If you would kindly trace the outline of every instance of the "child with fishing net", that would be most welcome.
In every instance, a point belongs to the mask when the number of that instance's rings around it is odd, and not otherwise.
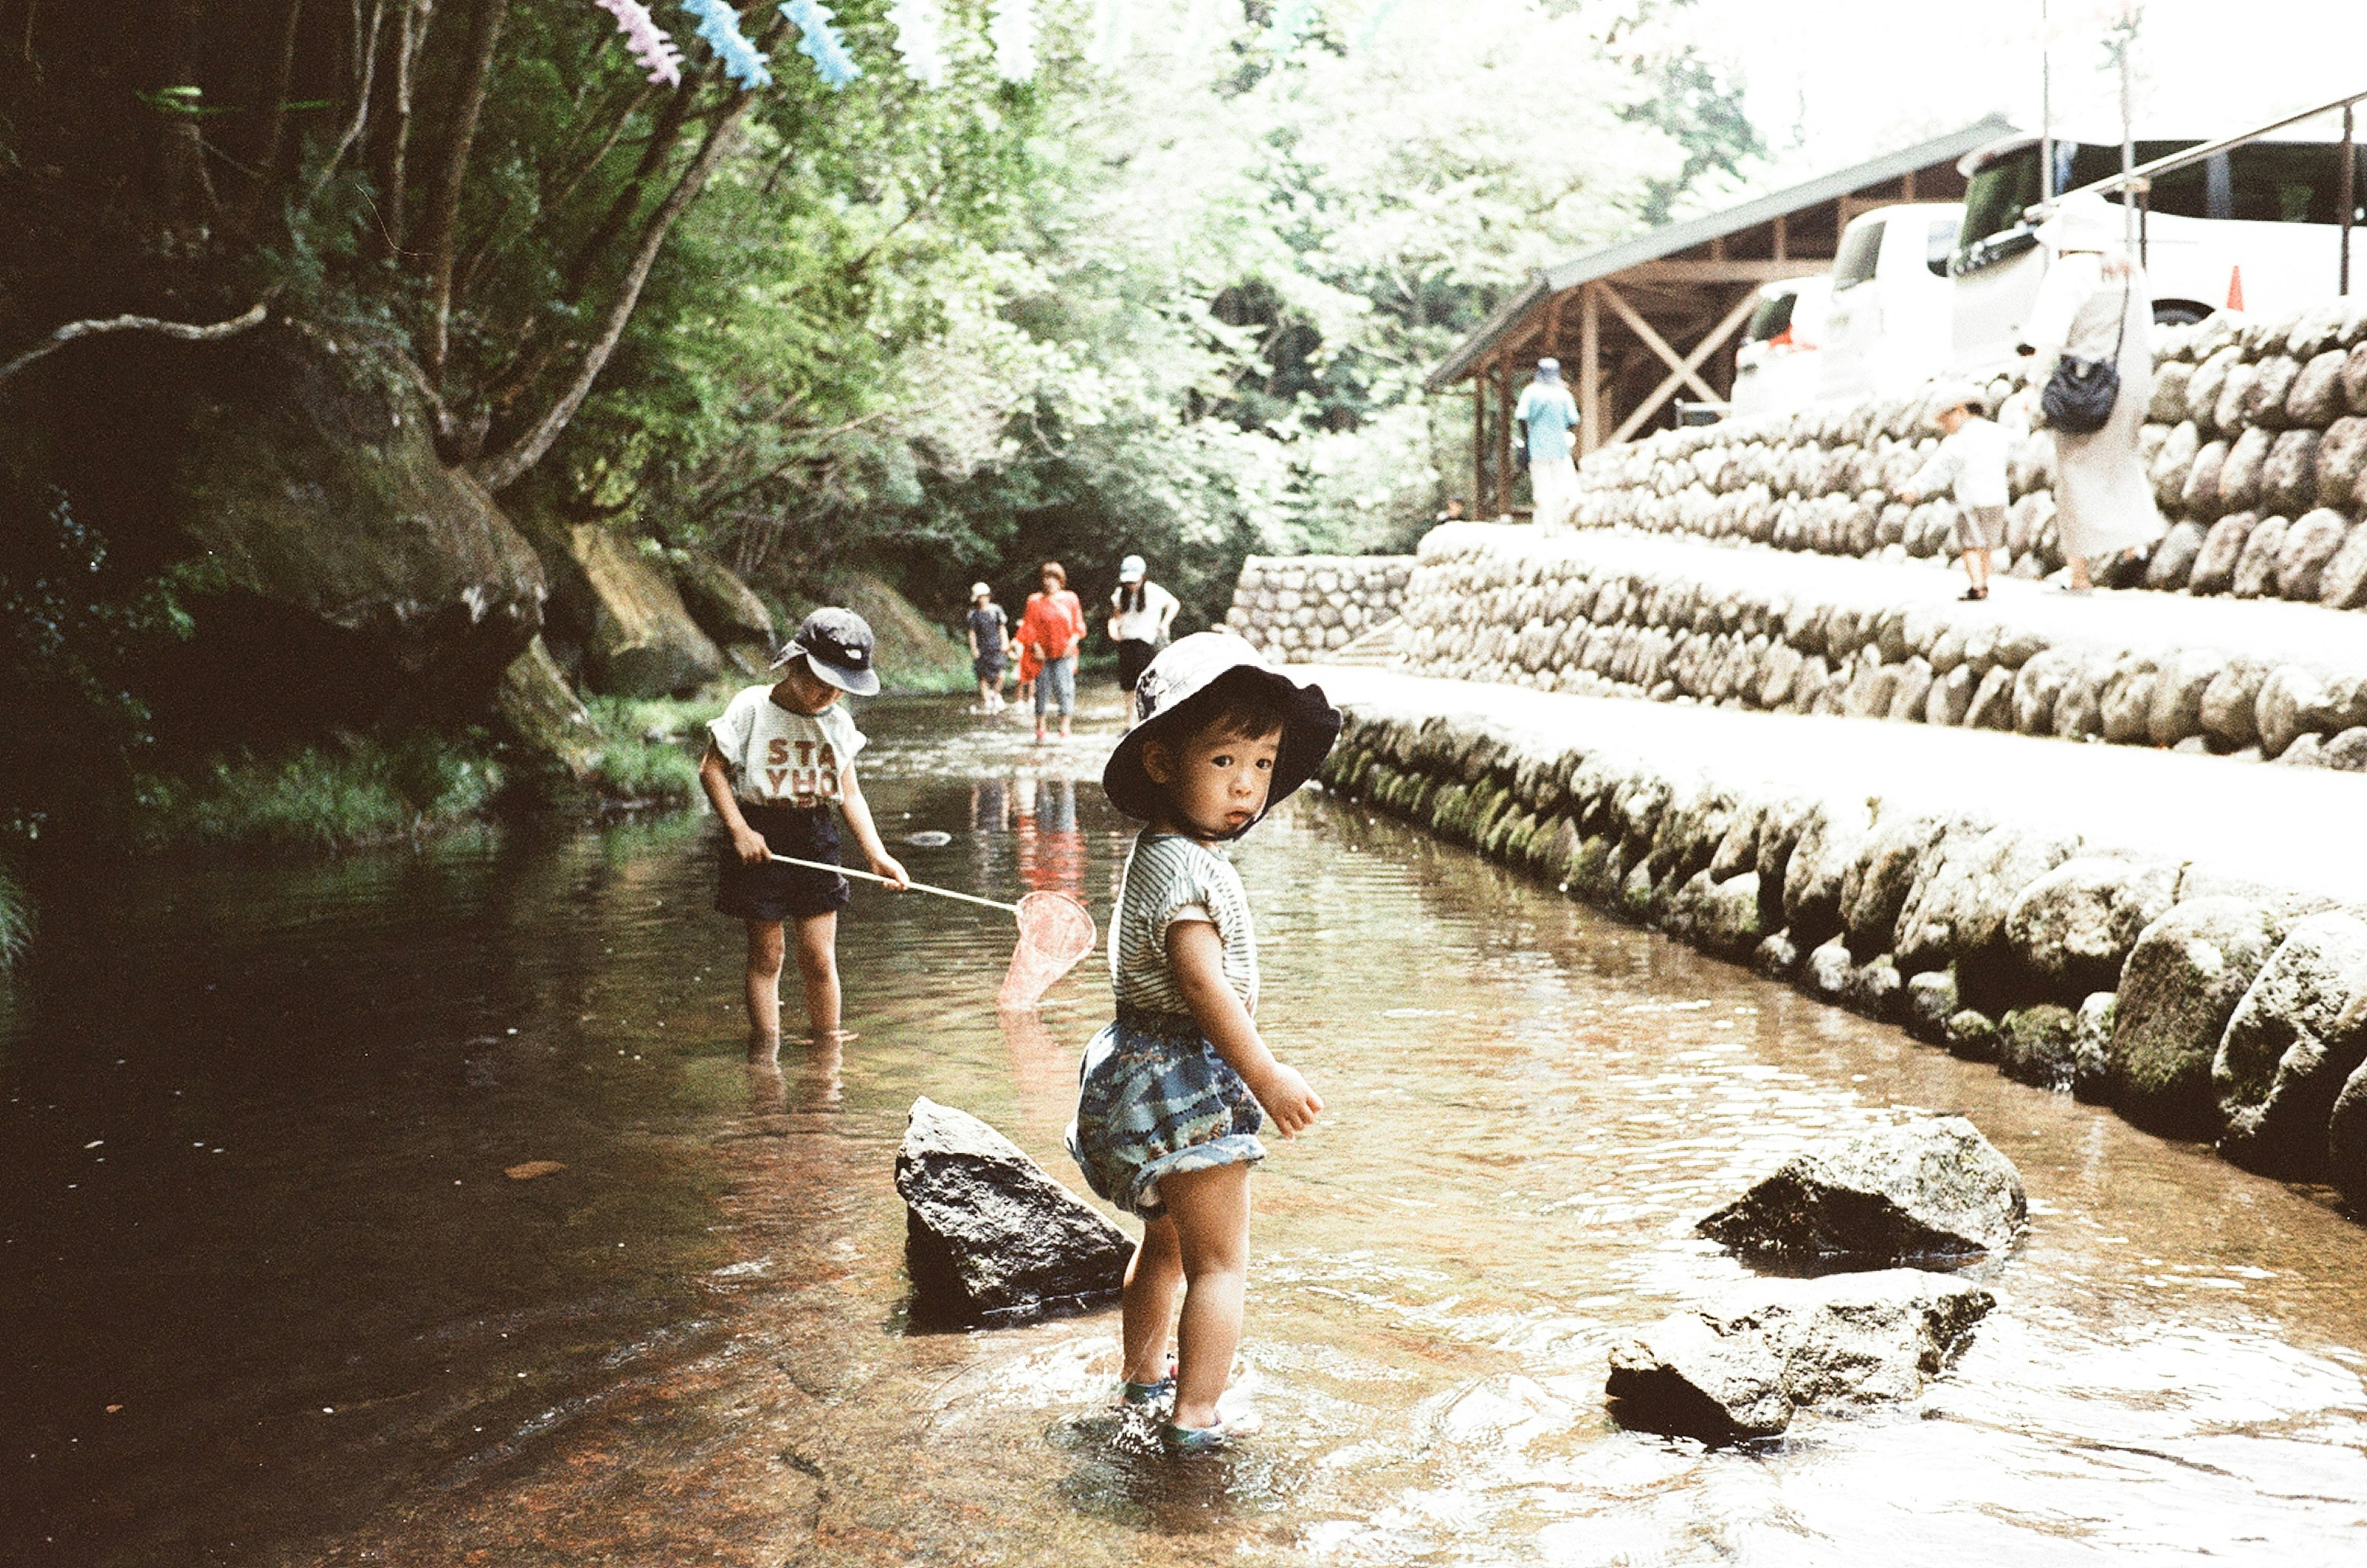
[[[792,929],[810,1027],[818,1041],[840,1036],[840,988],[833,953],[837,912],[850,902],[848,884],[834,869],[841,847],[835,817],[842,814],[875,874],[893,888],[905,886],[904,868],[885,850],[856,778],[854,761],[866,741],[840,699],[842,692],[868,696],[879,691],[870,627],[851,610],[826,608],[812,613],[774,664],[777,682],[745,688],[708,724],[709,740],[699,769],[700,781],[727,836],[719,848],[718,911],[744,920],[747,932],[746,996],[751,1060],[769,1063],[777,1054],[780,1036],[779,979],[785,955],[785,923]],[[811,864],[785,864],[783,856],[800,857]]]
[[[1147,1223],[1125,1280],[1123,1400],[1144,1406],[1173,1397],[1161,1438],[1170,1452],[1202,1452],[1255,1428],[1252,1412],[1218,1410],[1242,1326],[1250,1211],[1249,1169],[1266,1154],[1257,1135],[1268,1114],[1286,1137],[1309,1125],[1324,1106],[1300,1073],[1275,1058],[1254,1024],[1260,983],[1251,911],[1240,880],[1222,850],[1315,773],[1338,735],[1342,718],[1320,692],[1266,667],[1246,642],[1224,633],[1184,637],[1155,657],[1135,688],[1136,722],[1104,768],[1104,790],[1120,811],[1147,823],[1128,856],[1108,942],[1117,1017],[1088,1044],[1069,1146],[1095,1191]],[[1177,1325],[1178,1354],[1169,1371],[1170,1325]]]

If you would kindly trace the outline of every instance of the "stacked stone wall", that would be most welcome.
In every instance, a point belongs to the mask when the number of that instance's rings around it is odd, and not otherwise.
[[[1310,659],[1340,647],[1399,613],[1415,561],[1411,557],[1346,556],[1251,557],[1245,560],[1226,624],[1258,648],[1284,660]]]
[[[2304,658],[2193,645],[2133,646],[2086,637],[2068,638],[2001,600],[1897,604],[1881,595],[1881,571],[1779,562],[1740,552],[1582,532],[1553,536],[1522,525],[1470,524],[1440,527],[1424,539],[1396,637],[1399,660],[1422,673],[1584,694],[1632,696],[1793,713],[1825,713],[2271,758],[2367,771],[2367,654],[2329,649]]]
[[[2311,601],[2350,609],[2367,602],[2367,299],[2338,299],[2279,320],[2221,312],[2196,325],[2157,332],[2157,371],[2141,447],[2157,501],[2173,526],[2146,562],[2131,564],[2116,586]],[[1947,560],[1954,505],[1944,498],[1910,506],[1897,496],[1938,445],[1928,421],[1928,391],[1672,432],[1599,452],[1580,465],[1580,525],[1692,534],[1838,555]],[[1993,379],[1988,391],[2012,441],[2006,569],[2036,577],[2062,565],[2054,523],[2052,440],[2038,423],[2036,390],[2018,374]]]
[[[1322,774],[1331,792],[1401,816],[1555,883],[1570,895],[1880,1020],[2022,1081],[2112,1105],[2135,1123],[2170,1134],[2214,1138],[2228,1158],[2282,1178],[2332,1181],[2354,1204],[2367,1209],[2367,918],[2327,898],[2237,882],[2178,861],[2124,852],[2032,818],[1967,814],[1937,802],[1788,792],[1754,773],[1747,756],[1722,767],[1678,766],[1406,705],[1352,701],[1346,728]]]

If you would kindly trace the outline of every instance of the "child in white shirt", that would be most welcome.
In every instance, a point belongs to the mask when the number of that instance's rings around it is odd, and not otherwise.
[[[2010,498],[2007,472],[2008,441],[2004,432],[1987,417],[1986,396],[1969,385],[1956,384],[1941,387],[1932,397],[1932,422],[1943,434],[1940,449],[1903,489],[1901,498],[1911,504],[1941,488],[1951,489],[1959,512],[1954,536],[1971,585],[1962,598],[1977,602],[1988,598],[1993,572],[1993,551],[2003,546],[2006,508]]]
[[[837,864],[841,844],[832,808],[843,815],[874,872],[901,888],[904,868],[884,849],[853,766],[866,740],[839,698],[843,691],[866,696],[879,691],[868,624],[848,610],[830,608],[810,615],[775,665],[778,682],[745,688],[708,727],[709,741],[699,770],[702,785],[728,836],[719,849],[718,911],[743,919],[747,930],[746,992],[751,1060],[768,1063],[777,1055],[780,1026],[779,979],[785,954],[784,921],[793,925],[810,1026],[818,1041],[841,1038],[841,998],[834,954],[836,913],[849,902],[848,883],[837,874],[777,863],[773,854]]]

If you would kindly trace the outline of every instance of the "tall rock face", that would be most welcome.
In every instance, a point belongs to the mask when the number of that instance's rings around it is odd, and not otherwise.
[[[540,630],[547,582],[538,554],[481,485],[437,458],[423,403],[383,361],[273,326],[218,346],[173,416],[179,420],[163,513],[194,549],[182,595],[197,624],[194,637],[158,675],[165,723],[245,738],[281,728],[421,719],[483,710],[510,665]]]
[[[579,663],[586,686],[612,695],[651,697],[694,691],[723,671],[724,654],[694,619],[663,558],[645,552],[616,529],[600,523],[569,523],[528,519],[552,575],[551,641]]]

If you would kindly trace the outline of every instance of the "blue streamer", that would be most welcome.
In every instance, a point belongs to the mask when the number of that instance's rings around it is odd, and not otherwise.
[[[710,46],[727,72],[744,89],[753,90],[772,85],[774,79],[764,57],[740,29],[738,13],[723,0],[684,0],[685,8],[701,20],[696,34]]]
[[[819,75],[834,90],[842,89],[863,73],[849,55],[842,36],[833,24],[833,9],[817,0],[784,0],[777,9],[800,31],[798,50],[811,60]]]

